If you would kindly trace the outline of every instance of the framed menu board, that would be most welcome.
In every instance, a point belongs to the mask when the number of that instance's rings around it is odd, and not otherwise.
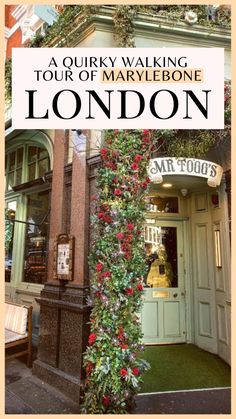
[[[61,234],[56,237],[54,248],[54,279],[73,281],[73,268],[74,246],[74,237],[66,234]]]

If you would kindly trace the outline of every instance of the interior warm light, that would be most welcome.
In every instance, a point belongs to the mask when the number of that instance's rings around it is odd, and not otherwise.
[[[165,188],[170,188],[174,185],[170,183],[165,183],[161,186]]]

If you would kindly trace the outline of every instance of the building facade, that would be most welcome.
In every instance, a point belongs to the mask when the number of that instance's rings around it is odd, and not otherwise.
[[[103,132],[99,130],[55,130],[13,130],[11,126],[11,114],[9,106],[6,115],[6,264],[6,300],[33,305],[34,320],[33,339],[38,348],[38,355],[34,365],[34,373],[69,394],[73,391],[76,399],[80,393],[82,372],[82,356],[87,344],[89,312],[90,308],[86,302],[89,296],[89,273],[87,260],[89,252],[91,235],[89,219],[91,198],[96,192],[96,172],[101,163],[99,151],[103,140]],[[230,274],[230,138],[226,138],[220,146],[214,145],[200,159],[220,165],[224,169],[220,185],[214,188],[208,185],[206,179],[195,175],[165,174],[162,183],[151,183],[147,206],[146,221],[143,227],[149,266],[144,295],[144,304],[140,317],[144,344],[194,343],[201,348],[218,355],[230,364],[230,312],[231,307]],[[225,49],[225,79],[230,82],[230,30],[216,25],[213,29],[197,23],[189,24],[189,15],[174,24],[171,18],[160,13],[138,11],[133,20],[135,46],[144,48],[193,47],[220,47]],[[84,20],[82,11],[76,16],[68,47],[117,47],[114,38],[114,21],[113,8],[108,5],[95,9],[89,19]],[[69,282],[58,280],[54,273],[55,241],[59,234],[67,234],[75,238],[73,276],[73,281]],[[16,35],[23,26],[18,25],[23,6],[7,6],[8,41],[6,45],[6,56],[10,56],[11,46],[19,46],[27,40]],[[25,6],[24,10],[29,19],[28,34],[49,25],[47,11],[35,11]],[[48,46],[57,47],[58,40],[50,41]],[[55,21],[58,12],[49,13]],[[175,158],[173,154],[165,158]],[[18,22],[12,22],[18,17]]]

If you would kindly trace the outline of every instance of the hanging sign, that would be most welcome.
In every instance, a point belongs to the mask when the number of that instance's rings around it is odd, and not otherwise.
[[[162,158],[157,158],[151,159],[148,169],[148,174],[152,182],[157,183],[162,183],[163,179],[163,175],[184,175],[200,177],[206,178],[209,186],[214,187],[220,185],[221,180],[223,172],[223,168],[216,163],[199,159],[189,158],[164,157]]]
[[[74,238],[65,234],[61,234],[57,236],[54,247],[54,279],[65,280],[73,281],[73,264],[74,242]]]

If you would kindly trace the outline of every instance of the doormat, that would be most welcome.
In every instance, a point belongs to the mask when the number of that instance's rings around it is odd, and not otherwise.
[[[146,346],[144,351],[140,357],[149,362],[151,369],[143,375],[143,383],[139,393],[196,389],[224,387],[230,387],[231,383],[231,367],[216,355],[212,354],[201,349],[192,344],[181,344],[179,345],[168,345]]]

